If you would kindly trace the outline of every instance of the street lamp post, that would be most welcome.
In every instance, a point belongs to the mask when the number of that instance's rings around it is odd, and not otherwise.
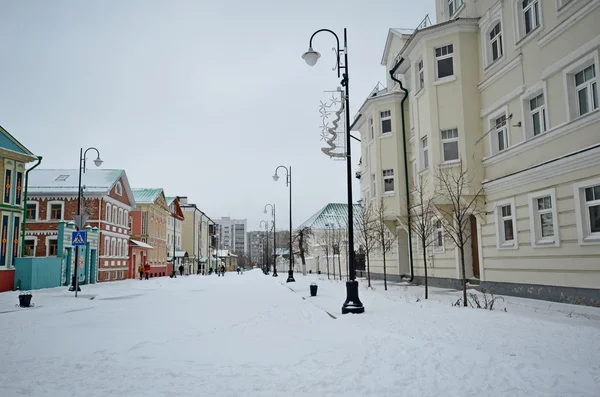
[[[82,173],[85,173],[86,167],[86,155],[89,150],[95,150],[97,154],[97,158],[94,160],[94,164],[98,167],[102,165],[103,161],[100,158],[99,150],[94,147],[90,147],[84,151],[82,147],[80,150],[79,175],[78,182],[77,209],[77,216],[81,215],[81,201],[82,179]],[[75,263],[73,272],[72,285],[68,290],[75,291],[75,297],[77,297],[77,292],[80,291],[78,276],[79,246],[75,247]],[[76,225],[76,229],[79,231],[79,226]]]
[[[276,220],[275,213],[275,205],[273,204],[266,204],[264,210],[265,215],[267,212],[267,207],[270,206],[273,220],[273,231],[274,229],[273,236],[273,277],[278,277],[276,266],[276,227],[275,218]]]
[[[295,282],[293,274],[293,268],[294,258],[292,244],[292,191],[291,170],[291,166],[285,167],[287,166],[280,165],[275,169],[275,173],[273,176],[274,181],[278,181],[279,177],[277,173],[279,168],[285,169],[286,173],[286,186],[289,187],[289,266],[288,277],[286,282]]]
[[[266,276],[268,273],[268,269],[269,263],[268,265],[269,260],[268,255],[269,250],[268,243],[268,221],[262,220],[259,225],[260,228],[264,222],[265,227],[266,239],[265,237],[266,243],[266,248],[265,253],[266,259],[263,266],[263,271]]]
[[[301,56],[309,66],[314,66],[320,57],[319,53],[313,50],[312,45],[312,41],[315,35],[321,32],[329,32],[335,37],[337,45],[337,50],[336,54],[337,62],[337,70],[338,78],[342,77],[341,84],[345,89],[345,110],[346,132],[346,156],[347,178],[348,223],[348,243],[350,248],[349,253],[349,281],[346,282],[346,299],[342,307],[342,314],[353,313],[363,313],[365,309],[359,298],[358,282],[356,280],[356,274],[354,244],[353,201],[352,203],[352,174],[350,120],[349,85],[348,55],[347,44],[347,31],[344,27],[344,44],[343,49],[340,49],[339,39],[336,33],[328,29],[320,29],[313,33],[310,38],[308,51]],[[344,64],[342,65],[340,61],[340,56],[342,52],[344,55]]]

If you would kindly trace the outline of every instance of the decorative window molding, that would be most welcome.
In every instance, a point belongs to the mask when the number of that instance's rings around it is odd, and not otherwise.
[[[104,239],[104,256],[110,256],[110,237],[106,236]]]
[[[508,112],[508,106],[507,106],[488,116],[488,123],[490,132],[489,135],[490,150],[491,156],[506,150],[510,147],[510,116]]]
[[[118,213],[118,220],[117,224],[122,226],[124,225],[123,216],[124,213],[122,208],[119,208]]]
[[[28,200],[26,203],[26,217],[27,221],[38,221],[39,219],[39,203],[38,201],[34,201]],[[33,205],[33,217],[30,216],[32,207]]]
[[[112,209],[112,222],[113,224],[117,224],[118,220],[118,210],[117,206],[113,206]]]
[[[522,64],[522,55],[520,54],[513,59],[488,77],[484,80],[478,83],[478,89],[481,91],[491,86],[491,85],[499,80],[511,71],[516,68]]]
[[[111,238],[111,245],[110,256],[116,256],[117,252],[116,242],[116,238],[112,237],[114,238]]]
[[[464,7],[464,3],[463,0],[446,0],[445,9],[448,13],[448,18],[451,19],[457,17]]]
[[[373,117],[370,117],[369,120],[369,126],[370,140],[373,140],[375,135],[374,130],[374,124]]]
[[[106,209],[105,218],[107,223],[111,223],[112,208],[110,204],[108,202],[106,205]]]
[[[427,136],[424,136],[420,141],[421,149],[421,158],[422,162],[421,165],[421,169],[424,170],[428,168],[429,166],[428,145]]]
[[[47,202],[47,214],[46,218],[50,221],[57,221],[64,220],[64,201],[54,200]],[[60,204],[60,209],[57,208]]]
[[[126,210],[124,210],[123,215],[123,226],[125,227],[129,227],[129,212]]]
[[[415,67],[415,86],[414,88],[415,96],[417,95],[424,89],[425,85],[425,67],[424,63],[423,58],[421,58],[416,62]]]
[[[121,182],[117,182],[115,186],[115,193],[120,196],[122,196],[123,191]]]
[[[556,195],[555,188],[532,193],[528,195],[530,226],[531,244],[533,248],[548,247],[560,247],[560,241]]]
[[[435,72],[436,80],[440,81],[454,77],[453,44],[449,44],[441,46],[434,48],[435,62]]]
[[[455,129],[443,130],[441,132],[442,154],[442,158],[444,163],[454,162],[459,160],[459,145],[458,128],[453,128]]]
[[[495,207],[496,238],[497,240],[497,249],[501,250],[504,249],[518,249],[518,238],[517,223],[515,198],[505,200],[496,202]]]
[[[392,122],[391,111],[389,110],[385,110],[387,111],[383,111],[379,112],[380,116],[380,120],[381,136],[385,136],[393,134],[392,133]]]
[[[534,138],[547,132],[550,126],[547,105],[547,85],[546,81],[542,81],[529,88],[520,98],[520,103],[523,117],[522,128],[524,141]]]
[[[598,75],[600,75],[598,50],[594,50],[570,65],[563,70],[563,81],[565,89],[565,100],[569,121],[585,116],[599,109],[598,90]]]
[[[538,40],[538,44],[540,48],[544,47],[567,31],[570,28],[581,20],[584,16],[589,15],[598,7],[600,6],[600,2],[596,0],[591,0],[577,11],[561,22],[553,29]],[[557,0],[557,14],[560,19],[577,4],[581,4],[581,0],[574,0],[570,1],[559,8],[560,2],[562,0]]]
[[[395,193],[394,173],[394,169],[386,169],[382,171],[383,183],[383,194],[386,195],[391,195]]]
[[[34,257],[36,256],[38,241],[38,237],[36,236],[26,236],[25,239],[24,246],[25,244],[24,255],[26,257]],[[29,242],[33,242],[33,246],[30,250],[29,247],[32,245],[27,243]]]
[[[55,236],[47,236],[46,239],[46,256],[57,256],[58,246],[58,238],[55,234]]]
[[[580,245],[595,245],[600,244],[600,178],[593,179],[573,184],[576,218],[578,237],[578,241]]]
[[[515,45],[519,47],[526,43],[541,32],[543,28],[543,21],[542,8],[540,0],[514,0],[513,4],[513,8],[515,12],[514,20],[515,40]]]

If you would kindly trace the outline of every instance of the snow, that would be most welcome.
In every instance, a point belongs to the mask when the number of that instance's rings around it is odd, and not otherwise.
[[[275,278],[256,270],[243,273],[227,272],[225,277],[197,276],[124,281],[85,286],[77,299],[64,288],[33,291],[34,308],[15,308],[18,292],[0,293],[0,396],[420,396],[600,396],[600,309],[507,297],[494,311],[451,306],[461,293],[442,289],[431,289],[431,300],[423,301],[423,287],[392,284],[387,292],[379,281],[371,291],[361,279],[360,293],[367,312],[359,315],[341,315],[340,310],[345,297],[345,283],[320,276],[295,274],[296,283],[285,284],[285,275]],[[309,297],[309,284],[318,283],[318,296]]]

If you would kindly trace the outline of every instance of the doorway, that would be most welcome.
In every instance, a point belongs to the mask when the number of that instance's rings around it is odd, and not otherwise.
[[[479,254],[479,246],[477,226],[477,220],[474,215],[470,215],[470,227],[471,243],[472,263],[473,277],[480,279]]]

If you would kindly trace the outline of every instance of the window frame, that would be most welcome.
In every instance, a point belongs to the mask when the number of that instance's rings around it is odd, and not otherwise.
[[[504,106],[495,112],[488,115],[489,134],[489,142],[490,156],[496,155],[506,151],[510,149],[511,145],[510,132],[510,120],[509,115],[508,106]],[[505,137],[505,149],[499,151],[498,144],[498,137],[497,120],[501,118],[503,115],[506,119],[506,123],[505,128],[506,128]]]
[[[64,220],[64,215],[65,217],[64,210],[65,205],[64,201],[56,200],[52,200],[47,202],[47,209],[46,220],[49,221],[59,221]],[[61,217],[58,219],[54,219],[50,216],[52,216],[51,208],[52,210],[52,205],[60,205],[61,207]]]
[[[392,168],[390,169],[382,169],[382,183],[383,187],[382,191],[382,195],[386,196],[390,196],[395,194],[395,178],[394,169]],[[390,180],[391,178],[393,190],[386,190],[386,180]],[[385,176],[386,172],[391,172],[391,175],[386,175]]]
[[[23,256],[26,257],[36,257],[37,248],[38,244],[38,237],[36,236],[25,236],[23,243],[24,248],[26,246],[26,242],[29,241],[33,241],[33,255],[28,255],[24,252],[26,252],[25,248],[23,250],[24,254]]]
[[[118,211],[118,223],[117,223],[119,226],[123,226],[123,218],[124,212],[122,208],[119,208]]]
[[[385,136],[389,136],[393,134],[393,128],[391,110],[385,110],[383,111],[379,111],[380,125],[381,129],[380,134],[382,137]],[[390,132],[384,132],[384,128],[383,123],[385,121],[389,121],[390,128]],[[385,116],[382,115],[385,113],[389,113],[389,115]]]
[[[560,247],[560,231],[558,221],[558,204],[556,198],[556,189],[553,188],[531,193],[528,196],[528,200],[530,224],[531,247],[535,248],[556,247]],[[542,229],[540,217],[542,214],[538,208],[538,199],[548,197],[549,197],[551,202],[552,208],[543,212],[552,214],[552,222],[554,235],[551,237],[542,237]]]
[[[571,121],[588,116],[600,110],[600,102],[595,110],[593,109],[580,116],[579,102],[576,89],[575,75],[593,64],[594,65],[596,88],[596,95],[600,101],[600,96],[598,92],[598,85],[600,73],[600,65],[599,50],[595,49],[563,69],[563,79],[565,100],[565,104],[569,121]]]
[[[122,197],[123,191],[122,185],[120,181],[118,181],[115,186],[115,194]]]
[[[104,255],[102,255],[106,257],[110,256],[110,254],[111,240],[109,236],[105,236],[104,241],[104,249],[103,251]]]
[[[58,236],[54,235],[52,236],[47,236],[46,239],[46,257],[54,256],[58,256]],[[55,255],[50,255],[50,241],[53,240],[56,242],[56,251]]]
[[[446,0],[446,8],[448,12],[449,19],[451,19],[459,13],[462,9],[464,5],[464,0]]]
[[[434,253],[445,253],[444,225],[442,219],[437,218],[432,219],[433,240],[432,244]],[[441,245],[437,244],[441,237]],[[439,227],[437,226],[439,222]]]
[[[516,207],[515,199],[513,198],[499,201],[495,203],[494,217],[495,219],[496,237],[496,241],[497,249],[500,250],[518,249],[518,235]],[[503,207],[508,206],[511,208],[510,220],[512,220],[513,240],[506,240],[504,233],[504,222],[509,216],[503,217],[501,212]]]
[[[485,38],[487,47],[486,55],[489,57],[486,60],[486,66],[490,66],[498,62],[504,58],[504,37],[503,24],[501,18],[497,18],[490,24],[490,28],[486,30],[486,34]],[[493,58],[494,53],[493,51],[495,42],[499,44],[498,47],[498,52],[499,54],[497,58]],[[492,32],[498,25],[500,26],[499,31],[493,38],[490,36]]]
[[[460,156],[459,137],[458,128],[449,128],[451,129],[440,130],[441,150],[442,152],[441,155],[444,165],[445,164],[455,163],[460,161]],[[445,144],[453,144],[456,143],[456,149],[457,158],[448,160],[445,156]],[[442,138],[443,133],[448,132],[454,132],[455,131],[457,136],[450,138]]]
[[[526,141],[543,135],[550,130],[550,122],[548,110],[547,83],[546,81],[541,81],[529,88],[520,98],[522,114],[523,114],[523,139]],[[539,95],[543,95],[544,101],[544,106],[534,109],[539,112],[543,112],[543,124],[545,129],[537,135],[534,135],[533,113],[530,107],[530,101],[539,96]]]
[[[114,224],[116,225],[118,221],[118,207],[115,205],[113,205],[112,208],[112,224]]]
[[[420,151],[419,149],[421,156],[421,170],[425,170],[429,168],[428,144],[427,135],[426,135],[420,139]]]
[[[373,173],[371,173],[371,183],[372,195],[372,199],[374,199],[375,198],[377,194],[376,183],[376,175]]]
[[[513,20],[517,22],[513,24],[514,28],[515,38],[514,36],[515,45],[519,47],[534,37],[536,37],[543,29],[544,24],[543,21],[543,10],[542,3],[538,0],[532,0],[530,5],[523,9],[523,0],[514,0],[513,3],[514,16]],[[526,25],[525,20],[525,13],[527,9],[534,9],[537,2],[538,19],[539,23],[528,33],[525,32]]]
[[[374,128],[374,122],[373,117],[370,117],[369,120],[369,134],[370,140],[373,140],[375,135]]]
[[[424,58],[419,58],[415,64],[415,96],[422,91],[425,87],[425,65],[423,59]]]
[[[111,239],[110,255],[111,257],[115,257],[116,255],[116,248],[117,250],[116,243],[116,239],[117,238],[113,237]]]
[[[25,215],[26,221],[39,221],[39,201],[35,201],[29,200],[25,203]],[[35,209],[34,218],[28,218],[28,206],[30,205],[34,205]]]
[[[106,209],[105,216],[105,220],[107,223],[111,223],[112,219],[112,207],[110,203],[106,203],[105,211]]]
[[[579,245],[596,245],[600,244],[600,233],[592,233],[589,221],[589,213],[587,210],[588,206],[585,195],[585,189],[591,187],[600,185],[600,178],[595,178],[573,184],[574,194],[574,199],[576,218],[576,223],[578,234],[578,241]]]
[[[447,80],[454,79],[456,70],[454,66],[454,45],[455,44],[451,43],[446,44],[434,47],[435,71],[436,81],[443,81]],[[451,58],[452,60],[452,73],[446,76],[440,77],[439,72],[439,61]],[[452,52],[448,54],[437,56],[437,50],[452,46]]]

